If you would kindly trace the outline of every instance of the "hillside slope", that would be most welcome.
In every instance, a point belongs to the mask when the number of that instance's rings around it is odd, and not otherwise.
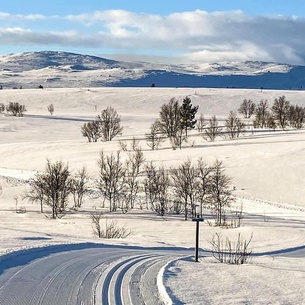
[[[44,51],[40,52],[30,52],[18,54],[13,54],[0,56],[0,84],[4,88],[35,88],[40,85],[51,88],[62,87],[74,88],[79,87],[102,87],[106,86],[127,87],[148,87],[154,84],[158,87],[195,87],[218,88],[279,89],[303,89],[305,85],[305,67],[273,63],[254,61],[201,64],[162,65],[139,62],[128,62],[116,61],[94,56],[63,52]]]

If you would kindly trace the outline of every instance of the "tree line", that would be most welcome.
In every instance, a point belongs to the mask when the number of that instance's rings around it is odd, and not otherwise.
[[[81,208],[84,200],[84,196],[89,194],[92,188],[97,189],[102,203],[106,201],[110,212],[120,211],[125,212],[136,207],[151,209],[162,216],[168,213],[183,214],[186,221],[189,216],[195,217],[196,213],[203,214],[203,209],[210,209],[215,216],[216,225],[224,225],[226,221],[225,207],[229,207],[234,200],[232,196],[231,178],[225,174],[225,167],[218,159],[211,166],[200,158],[194,165],[189,159],[176,167],[167,168],[145,161],[142,150],[138,149],[131,153],[123,161],[121,157],[121,150],[107,155],[102,151],[97,162],[99,169],[99,178],[93,182],[84,167],[74,175],[70,171],[69,166],[61,161],[51,163],[48,159],[45,171],[36,175],[30,182],[30,190],[24,195],[29,201],[40,203],[42,213],[44,204],[52,208],[52,218],[56,218],[67,209],[69,198],[73,197],[73,209]]]
[[[244,116],[244,118],[250,118],[254,114],[254,118],[253,122],[254,128],[270,128],[272,129],[279,128],[283,129],[288,128],[293,128],[300,129],[304,127],[305,117],[305,108],[298,105],[293,105],[287,100],[285,96],[282,96],[275,99],[271,107],[270,108],[267,100],[261,100],[257,105],[251,100],[245,99],[240,106],[238,112]]]
[[[219,136],[232,139],[240,137],[245,131],[248,124],[256,128],[267,128],[275,130],[277,128],[283,129],[290,128],[294,128],[299,129],[304,127],[305,117],[305,108],[297,105],[293,105],[287,101],[285,95],[275,99],[273,104],[270,108],[267,100],[261,100],[257,105],[251,99],[244,99],[237,111],[230,111],[227,117],[221,125],[220,122],[215,115],[206,120],[202,114],[196,119],[199,106],[193,106],[190,97],[184,97],[181,105],[174,97],[168,103],[164,103],[161,107],[159,113],[159,118],[152,123],[150,127],[149,132],[145,133],[145,139],[147,144],[152,150],[156,150],[167,139],[173,149],[182,148],[183,144],[187,144],[190,130],[196,129],[206,141],[214,141]],[[110,141],[115,137],[123,132],[123,128],[121,125],[121,118],[114,108],[108,107],[101,112],[92,122],[85,123],[81,129],[82,135],[88,139],[88,142],[106,141]],[[242,114],[243,119],[237,115]],[[250,120],[254,115],[254,120]]]
[[[11,115],[14,116],[19,117],[23,117],[25,112],[27,111],[26,106],[18,103],[19,102],[11,102],[7,105],[0,103],[0,113],[4,113],[5,110],[6,112],[6,113]]]

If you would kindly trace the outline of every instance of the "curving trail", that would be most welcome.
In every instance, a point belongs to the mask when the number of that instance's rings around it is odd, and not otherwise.
[[[0,305],[82,305],[101,304],[105,305],[154,304],[162,304],[157,285],[157,276],[161,268],[170,261],[190,254],[189,250],[175,249],[144,249],[128,247],[120,247],[90,244],[81,244],[77,245],[68,245],[56,248],[50,247],[27,251],[22,251],[13,255],[9,255],[0,260]]]

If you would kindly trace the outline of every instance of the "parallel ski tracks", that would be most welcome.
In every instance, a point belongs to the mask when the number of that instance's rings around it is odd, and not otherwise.
[[[62,252],[41,257],[23,265],[10,268],[0,275],[0,305],[52,305],[56,304],[75,305],[128,305],[159,304],[159,298],[156,280],[159,270],[169,261],[178,256],[172,253],[162,253],[158,251],[140,250],[117,248],[91,248]]]
[[[145,294],[141,293],[142,286],[147,287],[147,282],[151,281],[151,279],[146,278],[146,271],[156,265],[160,264],[165,265],[168,260],[170,260],[169,256],[152,254],[145,254],[143,255],[138,255],[121,260],[116,262],[105,271],[107,271],[100,279],[102,287],[101,299],[97,297],[96,304],[111,305],[125,305],[158,304],[158,290],[156,282],[157,275],[161,267],[157,269],[155,269],[153,273],[148,274],[154,278],[155,288],[151,290],[145,290]]]

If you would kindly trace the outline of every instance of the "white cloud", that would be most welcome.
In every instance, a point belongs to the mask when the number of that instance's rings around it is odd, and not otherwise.
[[[65,29],[78,29],[64,32],[26,30],[17,32],[10,38],[6,37],[9,30],[2,29],[0,33],[1,37],[0,44],[11,43],[16,45],[21,44],[52,44],[85,48],[100,48],[117,49],[118,53],[129,51],[128,52],[163,55],[173,54],[181,56],[184,60],[205,62],[216,61],[243,60],[261,60],[294,63],[305,63],[305,41],[303,37],[305,30],[305,20],[301,18],[278,16],[248,16],[241,11],[215,12],[210,13],[200,10],[172,14],[165,16],[131,12],[120,10],[109,10],[77,15],[47,17],[40,15],[11,15],[0,12],[0,19],[10,18],[47,19],[51,22],[50,29],[55,19],[65,23]]]
[[[47,19],[45,18],[47,17],[41,14],[30,14],[26,15],[18,14],[11,14],[3,12],[0,12],[0,20],[6,20],[17,21],[23,20],[34,21]]]

